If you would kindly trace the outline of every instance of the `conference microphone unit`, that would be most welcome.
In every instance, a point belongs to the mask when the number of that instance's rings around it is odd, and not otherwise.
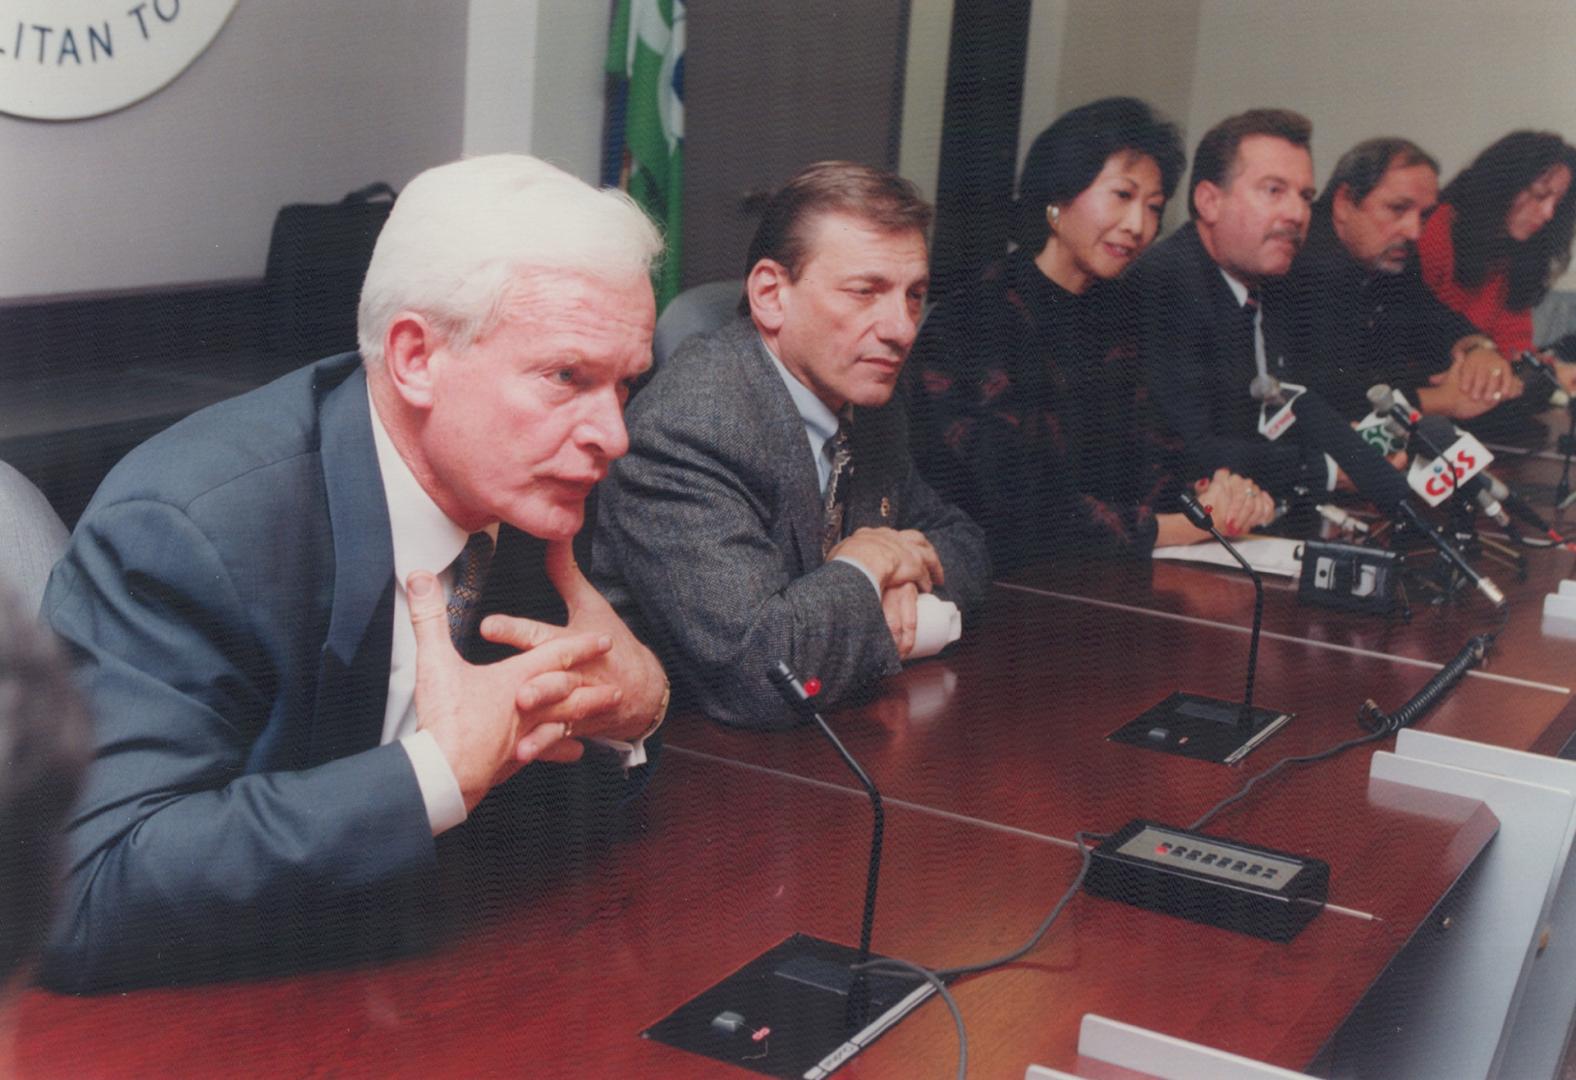
[[[1179,497],[1184,515],[1195,527],[1205,531],[1231,555],[1249,575],[1255,587],[1255,602],[1242,713],[1239,723],[1251,729],[1253,714],[1253,693],[1262,620],[1263,600],[1263,586],[1262,577],[1251,564],[1214,524],[1212,517],[1212,508],[1203,506],[1192,493],[1184,491]]]
[[[1307,391],[1298,395],[1288,406],[1294,411],[1306,442],[1329,455],[1345,473],[1359,492],[1387,514],[1409,524],[1426,538],[1446,561],[1497,606],[1505,604],[1504,594],[1492,581],[1472,567],[1459,550],[1423,517],[1410,497],[1411,490],[1405,478],[1357,434],[1346,421],[1315,392]]]
[[[1210,534],[1248,573],[1256,591],[1243,702],[1234,702],[1178,690],[1108,736],[1110,740],[1165,753],[1228,765],[1238,762],[1292,719],[1293,714],[1254,706],[1253,699],[1263,606],[1263,585],[1261,576],[1214,524],[1210,507],[1203,506],[1191,493],[1183,492],[1179,500],[1184,514],[1194,526]]]
[[[775,1076],[825,1077],[864,1049],[937,991],[929,981],[916,986],[912,978],[862,970],[873,961],[890,960],[870,952],[885,824],[880,791],[817,710],[813,698],[820,688],[814,679],[803,680],[780,659],[770,664],[765,675],[795,713],[818,729],[869,796],[873,821],[858,949],[801,933],[792,934],[647,1029],[644,1036],[686,1051]],[[769,1045],[771,1069],[759,1068]]]

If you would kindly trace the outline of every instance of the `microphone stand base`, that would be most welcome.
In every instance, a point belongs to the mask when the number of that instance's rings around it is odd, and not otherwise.
[[[859,960],[859,949],[802,934],[793,934],[674,1011],[641,1034],[645,1038],[764,1075],[796,1080],[838,1055],[838,1066],[874,1041],[907,1012],[935,993],[932,985],[919,979],[851,972],[850,967]]]
[[[1109,735],[1107,739],[1159,752],[1227,765],[1234,765],[1291,720],[1295,714],[1255,706],[1248,708],[1240,703],[1177,691]]]

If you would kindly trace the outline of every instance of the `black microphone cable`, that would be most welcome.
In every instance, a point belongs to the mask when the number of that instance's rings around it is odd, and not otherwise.
[[[1473,636],[1458,654],[1448,662],[1406,703],[1393,714],[1384,714],[1370,698],[1358,710],[1357,723],[1368,733],[1313,753],[1283,758],[1248,780],[1236,791],[1222,799],[1188,827],[1191,831],[1200,831],[1224,809],[1248,795],[1256,785],[1292,765],[1313,763],[1332,758],[1352,748],[1385,739],[1417,721],[1463,678],[1470,669],[1482,661],[1508,622],[1509,607],[1498,607],[1498,624],[1488,632]]]
[[[1474,667],[1483,661],[1508,622],[1509,612],[1507,607],[1501,609],[1498,623],[1492,630],[1473,636],[1451,660],[1446,664],[1410,699],[1393,713],[1385,714],[1371,698],[1358,709],[1358,724],[1380,735],[1390,735],[1416,722],[1430,709]]]

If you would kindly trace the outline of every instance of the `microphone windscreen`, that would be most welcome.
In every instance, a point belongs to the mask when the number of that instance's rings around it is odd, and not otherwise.
[[[1281,390],[1279,380],[1267,373],[1255,375],[1250,384],[1250,395],[1255,402],[1264,402],[1274,400],[1278,401],[1281,397]]]
[[[1380,383],[1370,387],[1366,395],[1373,411],[1381,415],[1388,414],[1395,404],[1395,398],[1392,389],[1388,384]]]
[[[1409,490],[1404,476],[1389,464],[1382,454],[1363,440],[1340,415],[1312,390],[1297,396],[1292,406],[1305,443],[1329,455],[1346,474],[1359,492],[1387,513],[1392,513],[1407,497]]]
[[[1442,450],[1454,443],[1458,436],[1457,430],[1449,418],[1439,415],[1427,415],[1419,420],[1416,428],[1421,446],[1426,447],[1431,445]]]

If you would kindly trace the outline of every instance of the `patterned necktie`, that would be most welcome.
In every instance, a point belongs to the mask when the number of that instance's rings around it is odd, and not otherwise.
[[[839,417],[837,432],[825,443],[825,451],[831,459],[831,470],[824,498],[822,552],[824,561],[842,538],[848,483],[853,471],[853,466],[850,442],[851,421],[847,414]]]
[[[484,584],[494,549],[493,539],[485,532],[471,534],[453,565],[453,590],[446,607],[450,635],[456,649],[460,648],[474,627]]]

